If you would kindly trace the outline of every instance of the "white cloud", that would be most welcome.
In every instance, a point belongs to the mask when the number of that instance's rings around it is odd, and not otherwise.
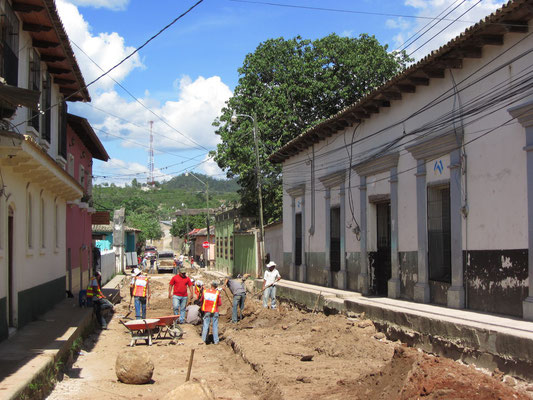
[[[129,0],[70,0],[71,3],[77,6],[81,6],[99,8],[107,8],[113,10],[122,10],[126,9],[127,5],[129,4]]]
[[[222,171],[214,160],[208,156],[206,156],[203,161],[205,161],[199,168],[207,175],[217,178],[225,178],[225,173]]]
[[[126,46],[124,39],[116,32],[93,35],[90,26],[80,13],[77,7],[69,1],[65,0],[57,0],[56,2],[59,14],[70,40],[76,45],[72,46],[86,82],[87,84],[103,73],[100,69],[81,52],[76,46],[78,46],[105,71],[109,69],[136,49],[130,46]],[[135,68],[142,68],[143,65],[139,58],[139,54],[135,54],[129,59],[109,74],[112,78],[118,81],[122,80]],[[92,96],[99,90],[109,90],[116,84],[108,77],[104,77],[89,88]],[[101,1],[101,3],[119,3],[118,1],[112,2],[107,2]]]
[[[132,123],[96,111],[93,115],[98,122],[94,124],[96,128],[124,136],[131,140],[147,144],[148,121],[154,121],[153,129],[155,141],[155,149],[164,149],[169,152],[176,149],[199,148],[198,143],[207,148],[212,148],[219,142],[219,138],[214,134],[214,128],[211,124],[220,114],[222,108],[227,100],[231,97],[232,93],[228,86],[224,84],[218,76],[207,78],[199,77],[193,81],[189,76],[185,76],[180,79],[177,92],[178,101],[167,101],[162,104],[148,97],[139,100],[158,115],[163,116],[168,125],[161,121],[135,101],[129,101],[121,97],[114,91],[105,92],[93,99],[93,104],[98,108],[106,111]],[[125,147],[137,146],[130,142],[125,141],[121,144]],[[175,127],[177,131],[170,127]]]
[[[417,19],[415,23],[408,23],[400,18],[387,21],[386,26],[392,29],[401,30],[394,37],[393,49],[402,48],[407,40],[410,43],[406,49],[407,53],[418,60],[446,43],[461,33],[467,28],[493,12],[506,1],[500,0],[486,0],[477,4],[478,0],[467,0],[463,2],[456,0],[406,0],[404,4],[415,9],[415,14],[419,16],[435,18],[442,12],[441,18],[447,19],[442,21],[432,21],[428,19]],[[455,19],[460,20],[446,27]],[[452,10],[451,14],[445,15]],[[446,29],[439,33],[444,28]]]

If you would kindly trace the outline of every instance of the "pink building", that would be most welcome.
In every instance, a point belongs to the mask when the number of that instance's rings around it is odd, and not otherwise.
[[[92,271],[92,229],[91,214],[95,211],[92,205],[92,173],[93,157],[106,162],[109,158],[105,149],[87,120],[78,116],[67,114],[67,172],[82,186],[84,194],[80,201],[68,202],[66,214],[66,289],[74,293],[86,287]]]

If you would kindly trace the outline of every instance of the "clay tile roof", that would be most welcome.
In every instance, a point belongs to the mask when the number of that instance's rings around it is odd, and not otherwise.
[[[280,163],[295,155],[319,141],[354,123],[360,122],[365,118],[371,117],[364,108],[380,109],[375,102],[387,102],[390,107],[389,99],[401,99],[402,89],[406,92],[412,91],[417,84],[428,85],[430,78],[436,77],[447,68],[459,68],[462,64],[462,59],[468,56],[477,58],[481,57],[480,48],[486,44],[503,44],[503,33],[510,32],[526,33],[528,29],[528,22],[533,16],[533,0],[510,0],[500,8],[469,28],[446,44],[435,50],[391,79],[381,86],[373,90],[355,103],[346,107],[334,115],[313,125],[283,146],[268,158],[272,163]]]

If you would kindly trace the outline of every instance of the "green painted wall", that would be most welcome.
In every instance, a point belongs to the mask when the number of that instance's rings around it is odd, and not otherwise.
[[[20,328],[32,321],[52,308],[57,303],[65,298],[66,277],[62,275],[62,277],[34,287],[18,292],[18,328]]]
[[[7,299],[5,296],[4,298],[0,298],[0,341],[6,339],[8,336],[7,312]]]
[[[249,273],[254,277],[256,272],[256,244],[255,235],[250,234],[248,235],[235,235],[234,240],[234,247],[235,259],[234,268],[232,275]]]

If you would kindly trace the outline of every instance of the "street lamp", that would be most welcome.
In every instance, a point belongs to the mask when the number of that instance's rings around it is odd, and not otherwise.
[[[258,141],[257,132],[257,128],[256,119],[252,116],[245,114],[237,114],[235,110],[234,110],[230,121],[236,124],[238,117],[244,117],[252,119],[253,124],[253,133],[255,149],[256,163],[256,175],[258,186],[259,207],[260,231],[260,252],[261,260],[260,267],[262,272],[264,249],[264,226],[263,215],[262,192],[262,182],[260,170],[259,157]]]
[[[207,241],[210,245],[210,234],[209,229],[210,231],[209,220],[209,200],[208,183],[204,182],[194,174],[192,172],[186,171],[184,176],[188,176],[189,174],[195,178],[206,187],[206,195],[207,215],[207,219],[206,223],[207,227]],[[207,265],[209,265],[209,252],[210,248],[208,248],[206,252],[207,256],[205,262],[206,260]]]

